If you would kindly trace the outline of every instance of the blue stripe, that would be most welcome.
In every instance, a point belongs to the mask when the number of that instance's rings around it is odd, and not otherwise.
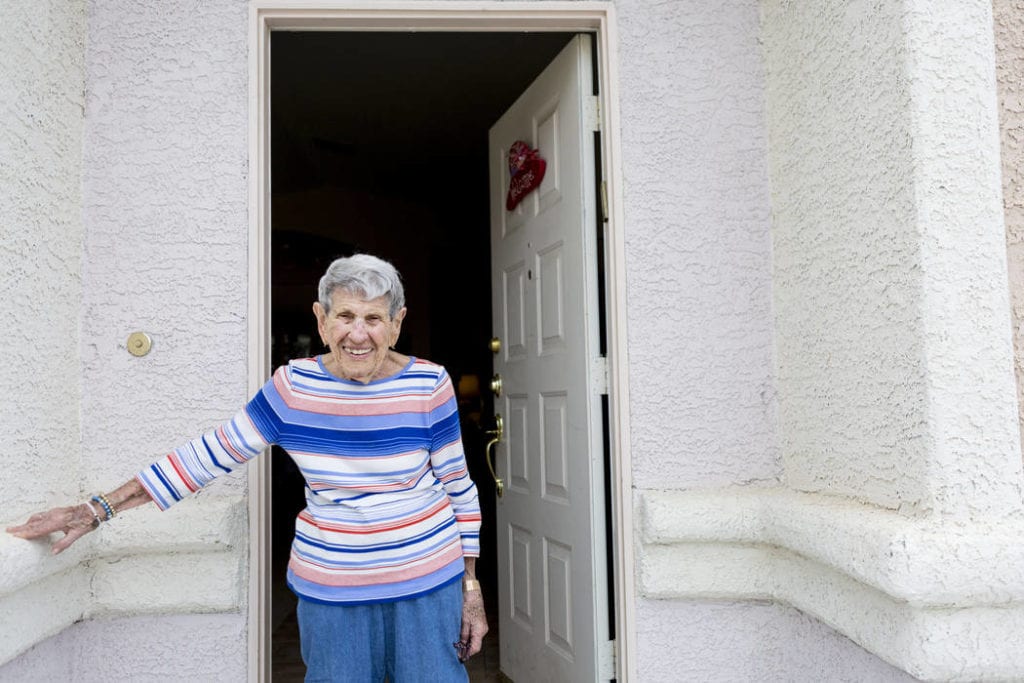
[[[406,538],[403,542],[395,543],[381,544],[369,546],[360,546],[335,543],[328,544],[296,531],[295,538],[311,546],[330,551],[361,553],[376,552],[406,547],[415,544],[433,536],[450,527],[455,526],[455,517],[450,517],[444,522],[416,536]]]
[[[436,591],[460,580],[464,574],[464,563],[459,560],[413,583],[402,583],[401,588],[405,590],[399,595],[391,595],[381,590],[382,586],[346,586],[344,595],[352,597],[338,598],[339,593],[325,591],[325,587],[304,580],[294,574],[290,568],[287,571],[287,585],[301,599],[322,604],[336,604],[353,605],[386,603],[416,598]],[[440,583],[432,583],[440,578]]]
[[[167,509],[170,505],[166,498],[160,494],[153,482],[144,471],[140,474],[145,483],[144,489],[155,499],[158,506],[162,509]]]
[[[205,436],[201,440],[201,441],[210,458],[214,465],[222,470],[226,473],[229,473],[233,470],[221,464],[217,458],[214,452],[210,447],[207,442]]]
[[[157,464],[154,464],[151,469],[160,481],[164,485],[175,501],[180,501],[181,497],[176,490],[165,477]]]

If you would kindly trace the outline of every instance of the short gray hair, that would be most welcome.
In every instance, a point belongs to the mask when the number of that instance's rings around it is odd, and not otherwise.
[[[405,304],[404,291],[400,276],[392,264],[377,257],[366,254],[355,254],[349,257],[338,258],[332,262],[319,282],[318,299],[325,312],[330,312],[332,295],[336,288],[361,295],[368,301],[385,295],[389,301],[389,315],[393,319]]]

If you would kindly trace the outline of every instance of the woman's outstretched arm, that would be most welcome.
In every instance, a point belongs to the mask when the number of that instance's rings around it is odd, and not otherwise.
[[[35,539],[57,532],[63,532],[64,536],[53,543],[51,547],[53,554],[58,554],[98,526],[101,519],[107,516],[101,503],[89,502],[74,506],[54,508],[31,516],[24,524],[9,527],[5,530],[14,536],[25,539]],[[150,496],[137,480],[133,478],[104,497],[116,514],[152,501]]]

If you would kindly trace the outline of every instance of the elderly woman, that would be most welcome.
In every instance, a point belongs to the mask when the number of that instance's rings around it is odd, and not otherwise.
[[[306,507],[298,516],[287,576],[289,586],[297,594],[301,647],[309,681],[464,681],[468,678],[462,661],[479,651],[487,628],[480,588],[475,576],[480,518],[476,489],[467,473],[452,382],[443,367],[393,351],[406,311],[400,277],[391,264],[366,254],[335,260],[322,277],[313,310],[327,353],[284,365],[230,422],[184,445],[148,467],[118,489],[80,504],[34,515],[24,524],[7,530],[26,540],[64,531],[52,548],[56,554],[116,514],[151,501],[164,510],[274,444],[282,446],[294,459],[306,480]]]

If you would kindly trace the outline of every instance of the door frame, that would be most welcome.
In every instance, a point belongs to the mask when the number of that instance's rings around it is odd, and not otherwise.
[[[249,113],[248,388],[252,394],[265,383],[270,367],[270,125],[270,35],[273,30],[334,31],[437,31],[460,32],[514,31],[592,32],[598,48],[602,152],[601,171],[606,187],[607,225],[605,267],[611,474],[612,548],[616,629],[616,655],[619,681],[636,681],[636,608],[632,495],[632,474],[629,431],[625,248],[620,144],[616,14],[610,1],[403,0],[251,0],[249,12]],[[248,469],[249,497],[248,680],[261,683],[270,679],[270,458],[258,458]]]

